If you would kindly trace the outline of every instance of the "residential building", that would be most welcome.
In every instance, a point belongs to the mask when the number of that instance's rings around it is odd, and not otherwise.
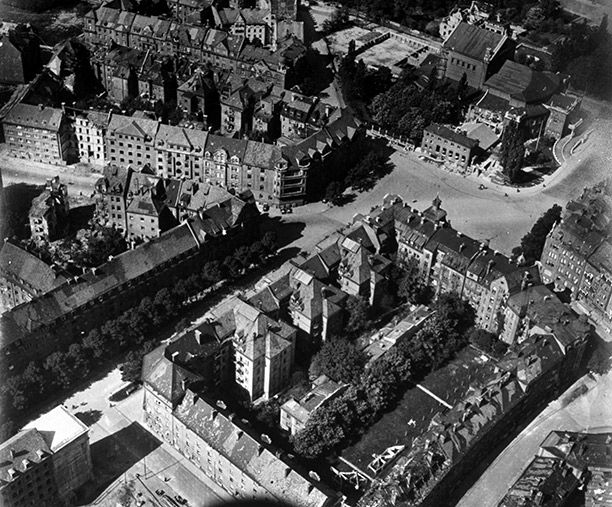
[[[244,242],[251,242],[258,234],[258,210],[251,199],[245,201],[228,193],[226,201],[217,204],[209,210],[202,210],[197,216],[135,248],[114,257],[102,265],[70,280],[40,297],[14,308],[0,317],[0,371],[18,373],[33,359],[42,359],[52,352],[66,347],[79,340],[91,330],[136,304],[143,295],[150,295],[171,283],[173,279],[187,277],[195,267],[208,260],[223,258]]]
[[[212,480],[237,499],[286,502],[297,507],[328,507],[340,504],[340,497],[320,481],[316,474],[303,472],[283,453],[273,448],[267,435],[256,434],[230,412],[222,401],[215,402],[179,381],[171,391],[174,399],[164,398],[165,416],[169,422],[167,431],[161,432],[152,420],[153,407],[160,394],[149,395],[155,390],[145,367],[143,374],[145,397],[145,420],[156,436],[169,443],[199,469],[203,475]],[[166,383],[175,384],[168,375],[164,375]],[[170,373],[175,380],[181,378],[174,373]]]
[[[369,467],[370,475],[352,469],[352,476],[342,462],[332,469],[344,479],[350,477],[365,493],[358,503],[359,507],[389,507],[412,504],[428,506],[454,504],[459,501],[463,490],[458,487],[475,466],[490,458],[491,446],[515,433],[518,424],[535,416],[541,407],[574,381],[579,372],[573,352],[564,353],[558,342],[547,335],[533,334],[516,350],[510,352],[492,368],[480,375],[476,384],[471,382],[458,390],[463,394],[456,402],[451,390],[447,391],[453,402],[448,409],[441,412],[438,404],[422,424],[414,420],[419,429],[418,433],[402,429],[403,435],[391,435],[386,439],[396,443],[375,456]],[[574,336],[567,350],[578,350],[577,356],[585,348],[587,336],[581,334]],[[457,367],[446,373],[456,383]],[[429,386],[441,385],[441,378]]]
[[[28,214],[30,227],[31,237],[36,241],[54,241],[62,236],[66,231],[69,224],[69,207],[67,185],[60,183],[58,175],[52,179],[48,180],[44,191],[32,200],[32,203]]]
[[[40,505],[49,506],[56,505],[59,500],[59,496],[53,470],[52,454],[48,445],[41,433],[34,429],[21,431],[0,445],[0,456],[2,465],[0,467],[0,497],[2,504],[18,507],[30,505]]]
[[[40,70],[42,64],[39,39],[30,26],[21,25],[17,25],[6,33],[0,34],[0,68],[4,69],[0,77],[0,83],[9,85],[22,84],[29,82]]]
[[[476,311],[476,322],[478,326],[498,334],[508,297],[530,284],[534,285],[539,283],[538,269],[532,266],[519,266],[504,255],[491,249],[486,241],[477,241],[453,229],[446,220],[446,211],[442,209],[439,197],[435,198],[431,207],[422,212],[414,209],[397,196],[390,195],[385,198],[383,205],[371,211],[368,216],[357,215],[353,221],[370,225],[379,237],[393,238],[397,244],[396,255],[400,263],[412,263],[416,266],[422,282],[431,286],[437,294],[454,292],[471,303]]]
[[[72,130],[65,115],[62,110],[49,107],[18,103],[11,108],[2,119],[4,138],[11,156],[54,164],[64,164],[74,162],[77,158],[77,149]]]
[[[156,158],[155,153],[155,137],[157,133],[159,122],[154,120],[126,116],[117,114],[113,114],[109,123],[106,138],[106,150],[108,159],[111,163],[123,165],[135,165],[140,168],[146,164],[154,166]]]
[[[336,108],[321,101],[316,97],[308,97],[292,91],[293,92],[286,91],[283,97],[280,114],[281,122],[281,132],[283,137],[290,139],[305,139],[322,128],[331,120]]]
[[[468,8],[455,7],[441,22],[439,28],[440,37],[445,40],[452,34],[455,29],[462,21],[475,25],[481,25],[490,18],[491,12],[490,5],[479,2],[473,0]]]
[[[442,162],[450,168],[456,168],[459,172],[464,172],[468,171],[478,145],[478,141],[470,138],[465,134],[455,131],[448,127],[434,123],[432,123],[424,129],[423,139],[421,145],[421,150],[431,158]]]
[[[191,129],[160,124],[155,140],[157,164],[157,174],[165,178],[186,178],[201,181],[205,180],[205,147],[207,142],[208,132],[196,129]]]
[[[110,118],[110,113],[99,111],[91,110],[89,111],[77,112],[74,119],[74,128],[76,135],[78,145],[80,161],[96,165],[104,165],[107,158],[105,144],[106,131],[108,127]]]
[[[552,458],[535,457],[514,483],[497,507],[514,507],[519,505],[529,507],[534,507],[546,505],[563,505],[570,500],[572,494],[580,483],[582,474],[560,460]]]
[[[255,9],[245,8],[241,9],[235,8],[226,8],[213,11],[216,15],[218,27],[223,29],[235,36],[242,36],[250,42],[257,40],[264,45],[269,45],[272,41],[272,16],[270,11],[265,9]]]
[[[612,196],[609,179],[584,190],[580,197],[568,203],[563,213],[561,221],[552,228],[546,239],[541,258],[541,273],[544,283],[553,284],[556,291],[568,291],[569,295],[596,324],[601,325],[603,330],[607,332],[612,331],[612,270],[610,261],[612,248],[608,236],[612,206]]]
[[[92,478],[92,463],[90,455],[88,428],[61,405],[28,424],[14,436],[0,445],[1,476],[0,495],[3,505],[18,507],[29,505],[52,506],[73,503],[75,490]]]
[[[166,193],[163,179],[144,173],[132,172],[130,179],[128,191],[128,201],[125,213],[127,225],[126,231],[128,240],[132,241],[139,240],[147,241],[174,227],[178,223],[166,203]]]
[[[60,498],[73,500],[75,491],[81,486],[93,478],[92,461],[90,453],[89,428],[62,406],[58,406],[25,426],[24,430],[35,430],[43,436],[52,454],[53,469],[58,492]]]
[[[132,169],[114,165],[109,165],[104,168],[103,177],[98,180],[95,187],[96,193],[96,215],[98,220],[104,225],[108,227],[113,227],[122,232],[127,232],[127,218],[126,211],[129,203],[128,199],[130,180]]]
[[[212,4],[211,0],[169,0],[168,5],[172,11],[174,16],[175,17],[183,22],[202,22],[203,25]]]
[[[483,85],[483,89],[500,98],[507,101],[510,107],[524,107],[529,104],[541,104],[548,101],[564,87],[563,79],[560,75],[545,71],[541,72],[532,69],[526,65],[522,65],[510,60],[506,60],[498,71],[486,80]]]
[[[292,435],[304,428],[308,420],[315,411],[322,407],[341,394],[348,388],[348,385],[336,382],[325,375],[321,375],[312,382],[311,389],[299,399],[292,397],[283,404],[280,409],[280,427]]]
[[[6,240],[0,250],[0,314],[5,312],[23,303],[27,302],[48,292],[65,282],[66,278],[52,267],[32,254]]]
[[[473,88],[480,89],[487,79],[500,69],[505,60],[513,58],[514,43],[507,35],[498,33],[479,26],[464,22],[460,22],[444,42],[442,52],[446,59],[444,74],[446,78],[459,82],[465,73],[467,80],[467,84]]]
[[[612,493],[609,487],[609,475],[612,470],[612,433],[580,433],[564,431],[552,431],[540,445],[538,453],[525,469],[499,504],[499,507],[554,505],[570,505],[578,495],[578,490],[585,490],[583,503],[589,507],[603,507],[612,503]]]
[[[185,113],[196,115],[201,115],[206,118],[206,124],[217,126],[220,121],[218,117],[219,99],[213,77],[210,72],[206,73],[198,68],[191,77],[177,87],[177,104]]]
[[[544,134],[555,139],[560,139],[572,131],[581,123],[580,110],[582,101],[581,97],[565,93],[553,95],[544,105],[549,111],[549,114]]]

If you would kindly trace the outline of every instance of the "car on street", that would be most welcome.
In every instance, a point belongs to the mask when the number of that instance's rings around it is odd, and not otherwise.
[[[174,498],[176,501],[177,502],[182,505],[186,505],[188,503],[186,499],[179,495],[176,495]]]

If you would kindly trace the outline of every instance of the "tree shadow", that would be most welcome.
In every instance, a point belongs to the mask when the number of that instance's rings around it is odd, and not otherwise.
[[[91,409],[86,411],[80,412],[74,414],[77,418],[87,426],[91,426],[101,419],[102,413],[100,410]]]
[[[346,193],[346,192],[334,199],[334,206],[342,207],[344,205],[352,203],[356,198],[356,194],[354,192],[350,192]]]
[[[91,447],[92,466],[95,471],[93,482],[84,487],[77,495],[79,504],[89,504],[96,498],[111,484],[119,477],[142,459],[160,446],[162,442],[134,421],[128,426],[94,443]]]

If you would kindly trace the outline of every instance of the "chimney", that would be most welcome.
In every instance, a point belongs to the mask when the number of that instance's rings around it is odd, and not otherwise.
[[[17,454],[16,450],[11,448],[10,451],[10,455],[12,460],[14,460],[15,459]]]
[[[465,248],[465,244],[463,243],[461,243],[459,247],[459,251],[462,252],[463,252],[463,251]]]
[[[198,344],[198,345],[202,345],[202,333],[199,329],[195,329],[194,332],[195,339]]]
[[[175,362],[179,355],[179,351],[176,351],[171,354],[171,361],[174,362]]]

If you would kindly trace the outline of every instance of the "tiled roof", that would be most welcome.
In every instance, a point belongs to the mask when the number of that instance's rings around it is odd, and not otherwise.
[[[190,148],[190,149],[199,148],[199,153],[203,154],[204,148],[209,132],[197,129],[190,129],[163,124],[160,124],[157,133],[156,140],[156,144],[159,145],[159,141],[170,144]]]
[[[526,103],[539,103],[547,100],[555,94],[558,90],[560,85],[560,78],[554,74],[536,71],[528,67],[506,59],[501,69],[484,83],[485,88],[500,92],[506,94],[515,99],[523,101]]]
[[[137,247],[121,254],[92,271],[87,272],[81,276],[60,286],[44,295],[5,313],[0,319],[2,348],[39,327],[52,324],[56,319],[94,300],[103,294],[129,281],[138,278],[154,268],[172,260],[199,246],[189,225],[184,223]]]
[[[274,145],[252,141],[248,141],[244,155],[244,163],[250,166],[268,169],[274,169],[276,164],[283,159],[281,149]]]
[[[444,43],[444,47],[448,49],[477,60],[484,61],[487,51],[490,51],[490,56],[493,57],[501,44],[507,37],[503,35],[469,23],[461,22]]]
[[[29,127],[33,127],[58,132],[63,118],[63,114],[62,110],[49,107],[31,105],[23,103],[18,103],[3,117],[3,122]]]
[[[21,431],[11,438],[0,444],[0,484],[14,479],[8,471],[12,469],[18,474],[24,471],[28,461],[32,463],[39,463],[46,457],[51,455],[51,451],[41,433],[35,429],[30,429]]]
[[[155,137],[159,124],[157,121],[143,118],[136,118],[117,114],[113,114],[107,130],[116,134],[120,134],[144,138],[147,136],[150,141]]]
[[[439,136],[443,138],[451,141],[471,149],[478,145],[478,141],[471,139],[465,135],[457,132],[445,126],[433,123],[428,126],[425,129],[426,132],[430,132]]]
[[[209,135],[207,139],[205,150],[214,154],[217,150],[222,150],[226,151],[229,157],[237,156],[240,162],[244,160],[246,148],[248,144],[246,140],[240,139],[229,138],[216,135]]]
[[[7,241],[5,242],[0,251],[0,275],[25,286],[27,291],[32,294],[34,290],[39,294],[45,293],[60,285],[66,281],[66,278],[56,273],[53,268],[32,254]]]
[[[308,478],[296,470],[292,464],[284,460],[251,434],[248,429],[240,427],[218,408],[192,392],[188,391],[184,400],[175,411],[176,417],[197,435],[269,492],[272,497],[298,507],[322,507],[328,503],[334,494],[322,485]]]

